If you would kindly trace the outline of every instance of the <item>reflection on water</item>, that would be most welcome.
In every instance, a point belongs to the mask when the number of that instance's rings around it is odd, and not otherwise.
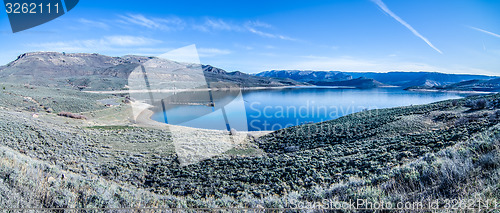
[[[164,99],[160,102],[155,103],[155,114],[152,116],[153,120],[159,121],[171,124],[208,129],[214,129],[225,130],[229,128],[240,130],[247,130],[247,125],[244,102],[240,91],[239,89],[236,90],[226,90],[202,91],[194,92],[194,91],[178,93],[169,97]]]
[[[265,131],[276,130],[306,123],[314,123],[334,119],[349,114],[365,110],[414,105],[430,103],[447,99],[460,98],[459,94],[449,93],[419,92],[406,91],[399,88],[355,89],[343,89],[324,87],[304,87],[298,88],[254,90],[242,91],[241,96],[239,90],[232,91],[228,90],[212,91],[212,103],[205,98],[201,98],[197,92],[185,92],[164,101],[164,109],[156,104],[156,111],[152,118],[157,121],[178,125],[209,129],[226,129],[224,115],[234,129],[241,131]],[[241,101],[245,107],[241,107]]]

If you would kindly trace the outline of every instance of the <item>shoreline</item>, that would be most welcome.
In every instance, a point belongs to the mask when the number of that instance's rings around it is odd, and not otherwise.
[[[201,91],[199,92],[208,91],[223,91],[238,90],[243,91],[264,90],[293,89],[317,88],[324,89],[358,89],[360,88],[349,86],[319,86],[311,85],[313,86],[307,85],[299,85],[295,86],[290,86],[268,87],[242,87],[220,88],[214,88],[192,89],[167,89],[145,90],[128,90],[106,91],[81,91],[85,93],[100,94],[115,94],[138,93],[146,93],[151,92],[155,93],[168,92],[192,92]],[[401,86],[379,86],[372,89],[379,88],[397,88]]]
[[[423,92],[443,92],[450,93],[467,94],[490,94],[499,93],[497,92],[478,91],[469,91],[451,90],[447,90],[429,89],[409,89],[406,91]]]
[[[207,129],[200,128],[190,127],[179,125],[174,125],[161,122],[152,119],[153,114],[154,116],[154,111],[151,110],[151,106],[147,108],[137,115],[136,121],[136,125],[145,127],[158,128],[167,128],[171,127],[188,130],[193,131],[207,132],[218,133],[228,133],[227,130]],[[244,134],[251,135],[255,137],[259,137],[270,133],[274,131],[237,131],[238,134]]]
[[[145,90],[130,90],[108,91],[83,91],[81,92],[96,94],[116,94],[137,93],[145,93],[152,92],[156,93],[165,92],[192,92],[201,91],[199,92],[208,91],[223,91],[238,90],[245,91],[254,90],[275,89],[283,89],[290,88],[303,87],[301,86],[281,86],[279,87],[244,87],[238,88],[240,87],[224,88],[214,88],[192,89],[167,89]]]

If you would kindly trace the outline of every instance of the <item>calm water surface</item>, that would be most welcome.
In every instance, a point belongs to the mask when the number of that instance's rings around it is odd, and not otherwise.
[[[273,89],[242,91],[242,94],[232,93],[212,94],[215,106],[199,105],[168,105],[164,111],[158,111],[151,118],[155,120],[172,124],[200,128],[225,130],[229,127],[241,131],[270,131],[307,123],[313,123],[330,120],[349,114],[365,110],[424,104],[449,99],[461,98],[465,95],[453,93],[421,92],[406,91],[399,88],[353,89],[343,89],[327,87],[303,87],[299,88]]]

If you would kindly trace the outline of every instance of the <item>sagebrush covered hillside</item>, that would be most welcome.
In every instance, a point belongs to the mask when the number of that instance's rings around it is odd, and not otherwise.
[[[500,95],[479,96],[424,105],[366,111],[349,115],[330,121],[287,128],[258,138],[248,137],[247,142],[219,156],[184,167],[178,163],[169,131],[138,126],[126,119],[130,109],[124,97],[111,95],[89,94],[73,90],[10,84],[2,84],[0,92],[0,185],[1,207],[234,207],[293,207],[294,202],[314,202],[326,199],[347,199],[362,198],[395,202],[402,200],[423,200],[433,198],[451,198],[477,196],[488,198],[499,198],[499,175],[500,155],[498,142],[500,126]],[[62,111],[83,115],[88,119],[75,119],[56,115]],[[114,99],[118,106],[105,106],[98,101]]]

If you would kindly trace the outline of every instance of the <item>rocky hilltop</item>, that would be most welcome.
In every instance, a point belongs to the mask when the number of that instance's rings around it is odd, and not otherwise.
[[[21,54],[17,59],[0,68],[0,77],[6,81],[18,83],[27,83],[36,85],[77,88],[83,90],[117,90],[124,89],[129,75],[139,65],[155,57],[150,57],[130,55],[119,57],[112,57],[98,54],[78,53],[38,52]],[[254,76],[239,72],[233,73],[208,65],[202,65],[203,70],[207,81],[212,82],[222,82],[228,85],[243,87],[265,87],[288,86],[303,85],[305,84],[290,80]]]
[[[106,56],[98,54],[74,53],[40,52],[34,52],[32,53],[26,53],[21,55],[15,60],[6,65],[0,73],[0,75],[4,76],[8,75],[12,76],[33,75],[39,77],[62,77],[98,75],[113,77],[124,76],[126,75],[126,69],[116,69],[128,65],[136,65],[149,59],[148,57],[135,56],[115,57]]]

